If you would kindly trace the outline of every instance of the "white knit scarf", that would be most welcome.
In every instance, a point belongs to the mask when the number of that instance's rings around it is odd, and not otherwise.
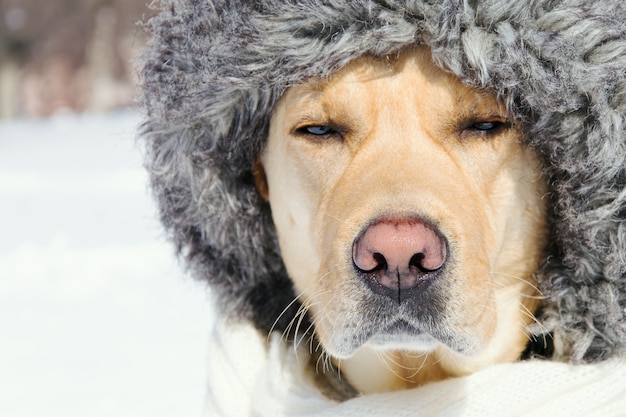
[[[313,382],[306,349],[297,350],[281,341],[277,335],[266,339],[251,327],[218,322],[212,334],[209,348],[208,415],[212,417],[244,417],[248,416],[271,417],[364,417],[377,416],[450,417],[470,416],[491,417],[526,416],[571,417],[626,417],[626,359],[616,359],[592,365],[571,365],[547,361],[533,361],[496,365],[470,376],[445,380],[414,389],[374,395],[365,395],[340,403],[326,398]]]

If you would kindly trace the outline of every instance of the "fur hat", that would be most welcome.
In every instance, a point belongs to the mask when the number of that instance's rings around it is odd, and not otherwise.
[[[551,244],[546,261],[537,275],[545,300],[535,333],[550,332],[555,342],[554,358],[575,362],[600,360],[626,351],[626,6],[622,0],[482,0],[257,0],[161,0],[161,12],[147,23],[153,37],[141,64],[141,100],[146,116],[141,135],[146,145],[146,162],[164,226],[195,276],[208,281],[224,314],[249,320],[263,331],[284,330],[299,308],[292,304],[295,294],[282,263],[268,205],[258,196],[250,171],[264,144],[272,111],[284,90],[311,77],[327,77],[360,55],[387,56],[416,43],[430,46],[434,62],[467,84],[489,89],[499,96],[524,127],[526,143],[541,156],[551,191]]]

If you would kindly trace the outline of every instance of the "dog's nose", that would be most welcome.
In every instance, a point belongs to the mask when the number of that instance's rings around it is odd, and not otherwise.
[[[390,296],[400,302],[414,292],[409,290],[415,289],[420,290],[425,289],[439,274],[447,258],[447,249],[445,240],[433,227],[419,220],[379,221],[369,226],[355,241],[353,245],[353,262],[355,267],[374,292]]]

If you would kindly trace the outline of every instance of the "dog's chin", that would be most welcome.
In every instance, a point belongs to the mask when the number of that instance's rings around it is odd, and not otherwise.
[[[480,349],[483,345],[472,338],[449,334],[443,331],[435,336],[404,320],[398,320],[377,329],[365,329],[348,338],[344,337],[329,340],[327,344],[323,343],[327,353],[338,359],[347,359],[351,357],[361,348],[365,346],[375,351],[403,351],[425,353],[431,352],[437,348],[443,346],[454,352],[463,356],[470,356]]]
[[[413,351],[423,353],[431,352],[441,343],[428,334],[420,334],[416,335],[410,334],[395,333],[393,334],[375,334],[366,344],[371,348],[378,351],[398,350],[407,351]]]
[[[422,331],[410,323],[404,320],[397,320],[385,328],[380,332],[373,335],[367,342],[370,346],[378,350],[398,349],[423,350],[421,349],[429,350],[433,348],[437,342],[431,335]]]

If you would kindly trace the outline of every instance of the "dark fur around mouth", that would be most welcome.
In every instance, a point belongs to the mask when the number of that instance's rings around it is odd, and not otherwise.
[[[324,78],[361,55],[388,56],[419,43],[430,47],[434,62],[471,86],[487,89],[502,98],[513,118],[523,126],[525,142],[541,156],[550,190],[552,235],[549,258],[536,276],[545,299],[536,334],[552,332],[557,342],[553,357],[575,362],[600,360],[626,352],[626,146],[626,82],[626,8],[622,0],[592,1],[562,0],[410,2],[369,0],[316,2],[168,0],[161,2],[163,10],[146,25],[153,39],[142,59],[140,100],[146,117],[141,131],[152,188],[159,205],[161,218],[171,238],[197,278],[208,281],[224,314],[251,321],[265,331],[286,329],[298,310],[294,292],[283,267],[269,210],[253,185],[251,168],[264,145],[272,110],[286,88],[312,78]]]
[[[449,322],[449,310],[450,303],[447,298],[445,288],[448,283],[445,278],[430,285],[428,289],[417,292],[399,304],[394,298],[372,292],[361,280],[353,276],[348,279],[353,287],[350,292],[354,294],[353,300],[358,302],[358,309],[349,313],[353,318],[341,323],[337,320],[334,327],[332,354],[338,357],[345,358],[350,356],[367,342],[372,341],[378,345],[397,346],[399,342],[406,345],[411,341],[422,343],[427,339],[433,343],[439,342],[460,354],[468,354],[479,347],[471,335],[465,333]]]

